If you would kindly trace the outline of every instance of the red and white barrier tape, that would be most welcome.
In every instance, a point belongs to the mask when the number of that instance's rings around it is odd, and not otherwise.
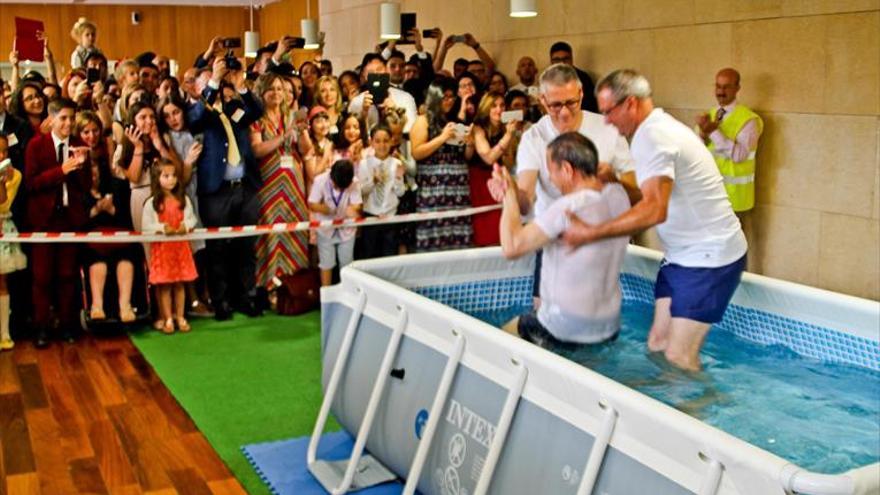
[[[0,233],[0,242],[33,243],[106,243],[135,242],[167,242],[187,240],[237,238],[287,232],[303,231],[329,227],[334,228],[355,227],[415,222],[469,216],[500,209],[501,204],[463,209],[436,212],[396,215],[382,218],[378,217],[325,221],[309,221],[260,225],[196,228],[191,233],[180,235],[148,234],[135,231],[95,232],[38,232]]]

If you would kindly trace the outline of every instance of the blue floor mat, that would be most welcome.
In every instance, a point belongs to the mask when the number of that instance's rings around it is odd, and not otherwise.
[[[306,455],[310,438],[305,436],[287,440],[248,445],[241,447],[243,453],[263,481],[274,495],[323,495],[327,493],[316,479],[309,473],[306,463]],[[318,459],[331,460],[340,460],[349,457],[354,444],[354,438],[345,431],[323,434],[317,453]],[[358,495],[397,495],[402,492],[403,484],[398,482],[392,482],[357,491]]]

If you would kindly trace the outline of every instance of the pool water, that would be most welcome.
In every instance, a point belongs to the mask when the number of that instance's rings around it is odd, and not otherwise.
[[[625,301],[622,310],[622,326],[619,338],[613,343],[571,351],[550,349],[563,356],[691,415],[713,426],[786,459],[803,468],[820,473],[835,474],[880,461],[880,373],[851,366],[822,362],[801,356],[783,346],[758,344],[738,338],[732,333],[715,328],[710,332],[701,354],[704,370],[700,373],[686,373],[669,366],[664,359],[647,354],[645,342],[653,315],[653,306],[644,302]],[[510,308],[502,311],[480,312],[472,315],[495,326],[500,326],[513,317],[524,312],[524,308]]]

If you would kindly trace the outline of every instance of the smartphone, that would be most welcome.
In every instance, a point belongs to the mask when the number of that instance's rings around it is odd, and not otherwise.
[[[439,28],[436,28],[432,29],[422,30],[422,37],[425,38],[434,38],[435,36],[435,31]]]
[[[464,143],[464,138],[468,132],[468,126],[461,123],[456,123],[454,129],[454,136],[446,142],[446,144],[455,145],[460,145]]]
[[[294,122],[304,121],[307,119],[308,115],[308,110],[305,108],[299,108],[294,114]]]
[[[390,82],[390,75],[386,73],[382,74],[368,74],[367,87],[373,99],[373,104],[377,106],[382,104],[388,97]]]
[[[412,39],[409,35],[410,31],[414,30],[417,26],[416,21],[416,13],[400,13],[400,28],[401,38],[398,42],[398,44],[403,44],[412,43]]]
[[[222,47],[226,49],[241,48],[241,38],[237,37],[232,38],[224,38],[222,41]]]
[[[451,36],[451,38],[454,43],[463,43],[466,41],[466,37],[463,35],[455,35]]]
[[[91,85],[99,81],[100,79],[100,70],[97,68],[87,68],[87,83]]]
[[[8,168],[12,165],[11,159],[7,158],[1,161],[0,162],[0,174],[1,174],[5,173]]]
[[[501,117],[501,123],[506,124],[512,121],[517,121],[515,122],[523,121],[524,115],[522,110],[512,110],[508,111],[502,112]]]
[[[286,37],[286,41],[288,48],[292,49],[297,48],[304,48],[305,44],[305,38],[301,37],[297,37],[288,35]]]

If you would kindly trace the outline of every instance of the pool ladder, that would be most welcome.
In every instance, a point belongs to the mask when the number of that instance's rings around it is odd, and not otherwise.
[[[317,459],[317,450],[334,398],[339,386],[366,303],[366,293],[358,287],[358,298],[348,323],[310,440],[307,452],[307,463],[309,470],[327,491],[334,495],[346,494],[352,488],[359,489],[395,479],[395,475],[371,456],[362,454],[390,371],[408,321],[406,309],[398,305],[399,316],[387,347],[349,459],[335,462]],[[409,471],[403,493],[410,495],[414,493],[426,460],[464,350],[465,338],[459,331],[452,330],[453,344],[432,405],[424,431]],[[517,359],[510,360],[517,370],[508,389],[508,393],[474,494],[482,495],[487,492],[505,441],[528,374],[526,367]]]
[[[403,333],[407,323],[407,312],[398,305],[399,315],[374,384],[372,392],[349,459],[335,462],[316,459],[317,448],[346,364],[366,303],[366,293],[358,287],[358,298],[348,323],[327,388],[316,423],[311,436],[307,453],[307,464],[310,471],[327,491],[334,495],[346,494],[351,488],[359,489],[392,480],[397,476],[371,456],[362,454],[395,356]]]

